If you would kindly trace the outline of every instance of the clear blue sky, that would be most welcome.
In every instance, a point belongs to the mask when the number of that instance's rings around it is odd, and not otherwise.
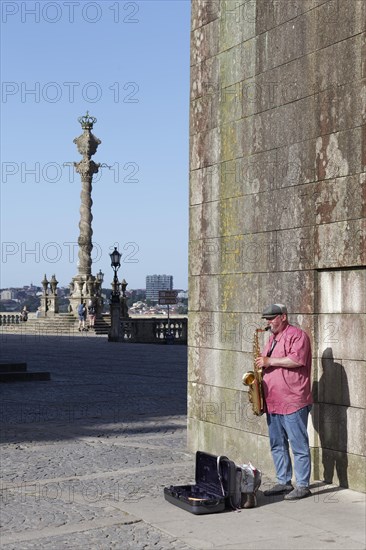
[[[93,185],[93,274],[101,269],[105,274],[105,287],[113,278],[109,254],[116,244],[123,255],[119,275],[127,280],[130,288],[144,288],[146,274],[173,274],[175,288],[187,288],[188,251],[189,70],[190,0],[159,1],[153,0],[91,2],[2,2],[1,122],[1,288],[33,283],[39,286],[45,272],[49,279],[54,272],[61,286],[66,286],[77,273],[77,246],[81,184],[79,175],[63,163],[81,160],[73,139],[83,133],[77,119],[87,111],[98,119],[93,132],[102,142],[92,160],[112,166],[112,170],[103,169]]]

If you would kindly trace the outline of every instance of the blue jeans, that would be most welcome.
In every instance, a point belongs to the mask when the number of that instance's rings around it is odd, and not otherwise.
[[[267,413],[267,423],[269,431],[270,445],[277,476],[278,483],[285,484],[291,482],[292,476],[292,465],[289,450],[290,443],[294,459],[294,469],[296,482],[297,486],[305,487],[309,486],[311,467],[311,461],[307,427],[308,416],[312,406],[306,406],[291,414],[273,414]]]

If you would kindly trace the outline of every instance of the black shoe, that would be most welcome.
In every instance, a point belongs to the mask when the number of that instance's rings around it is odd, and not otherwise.
[[[284,499],[287,500],[298,500],[306,497],[311,495],[311,492],[308,487],[300,486],[299,486],[289,493],[285,495]]]
[[[277,484],[272,487],[269,489],[264,491],[263,494],[266,496],[280,495],[283,494],[293,491],[293,487],[290,481],[289,483],[285,484]]]

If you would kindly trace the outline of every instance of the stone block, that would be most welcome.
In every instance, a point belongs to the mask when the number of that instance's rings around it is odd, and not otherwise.
[[[326,135],[331,134],[360,126],[366,121],[364,98],[366,93],[366,84],[358,81],[341,85],[331,85],[329,88],[314,95],[314,108],[316,116],[317,127],[320,135]]]
[[[315,51],[304,57],[297,58],[285,64],[256,75],[247,73],[240,84],[243,107],[243,116],[247,116],[305,98],[314,94],[318,94],[316,98],[319,113],[318,118],[323,117],[328,107],[332,107],[331,117],[336,116],[337,130],[347,127],[352,127],[352,122],[345,126],[345,121],[350,120],[349,116],[360,117],[361,113],[361,96],[359,90],[361,74],[361,35],[357,35],[322,50]],[[340,67],[338,60],[353,58],[355,63],[345,63]],[[325,128],[324,122],[322,128]]]
[[[278,0],[274,2],[269,2],[266,0],[257,0],[255,4],[256,10],[255,17],[257,34],[262,33],[295,18],[314,7],[313,0],[302,0],[299,2],[296,0]],[[326,0],[321,0],[325,2]]]
[[[318,137],[316,141],[316,174],[318,180],[323,180],[355,174],[360,174],[362,162],[361,154],[362,132],[361,128],[355,128],[350,130]]]
[[[366,211],[366,178],[363,182],[360,175],[356,175],[319,182],[309,190],[315,203],[316,224],[324,224],[334,222],[340,222],[346,219],[356,219],[365,217]]]
[[[366,313],[366,273],[365,269],[326,271],[320,271],[317,276],[318,280],[317,286],[318,290],[318,296],[317,300],[319,313]]]
[[[190,207],[190,239],[195,240],[201,238],[208,239],[216,237],[219,235],[221,221],[220,208],[220,204],[217,200],[212,202],[204,203]]]
[[[366,23],[366,6],[364,0],[354,0],[351,2],[346,2],[334,0],[326,4],[322,5],[311,13],[311,27],[315,29],[315,49],[321,49],[335,43],[340,42],[365,31]],[[342,59],[345,65],[349,60]]]
[[[224,124],[241,119],[242,113],[241,88],[239,84],[234,84],[225,88],[220,88],[220,120],[221,124]]]
[[[276,253],[276,271],[292,271],[313,269],[314,265],[314,227],[310,226],[305,226],[277,232]]]
[[[202,204],[204,202],[211,202],[220,198],[220,191],[221,165],[216,164],[191,171],[190,176],[190,205]]]
[[[248,392],[248,387],[242,384],[243,374],[253,369],[253,353],[233,351],[234,350],[226,350],[198,347],[189,349],[188,359],[188,378],[189,382],[219,387],[224,387],[238,391]],[[206,368],[200,368],[201,365]]]
[[[258,311],[262,311],[265,306],[272,303],[285,303],[288,310],[290,323],[293,314],[300,314],[309,315],[313,313],[312,302],[308,296],[314,296],[315,288],[314,273],[311,271],[290,271],[277,273],[274,278],[273,273],[260,273],[258,279],[258,291],[259,295],[258,302],[259,304]]]
[[[251,121],[247,119],[240,119],[240,120],[227,123],[220,127],[221,133],[220,132],[221,148],[221,157],[220,161],[223,162],[242,157],[249,153],[252,133]]]
[[[199,97],[219,92],[221,86],[220,81],[220,72],[219,68],[220,64],[220,60],[219,56],[215,56],[191,67],[191,88],[190,92],[191,96],[191,101],[193,101]]]
[[[252,354],[253,348],[253,335],[255,328],[261,328],[261,323],[258,314],[246,313],[235,313],[212,311],[214,312],[192,312],[188,329],[190,345],[197,347],[201,346],[206,348],[248,352]]]
[[[337,267],[362,266],[366,264],[366,219],[359,219],[334,223],[324,224],[316,227],[314,235],[315,242],[314,246],[315,258],[315,265],[320,269]]]
[[[215,128],[219,125],[219,98],[218,93],[208,93],[191,102],[190,115],[190,135],[207,132]]]
[[[218,128],[214,128],[213,130],[196,134],[191,137],[191,158],[190,162],[191,170],[195,170],[200,168],[214,165],[218,163],[220,156],[220,141],[219,137],[220,133]]]
[[[264,72],[273,68],[287,63],[294,59],[302,57],[314,50],[315,36],[315,32],[312,13],[308,12],[292,20],[277,26],[258,36],[257,57],[256,63],[258,72]]]
[[[252,38],[220,54],[220,87],[225,88],[235,85],[255,75],[256,65],[255,66],[256,56],[257,38]]]
[[[344,406],[347,407],[351,406],[366,409],[366,365],[365,361],[354,361],[339,359],[333,356],[331,348],[326,348],[323,353],[322,357],[318,358],[318,379],[314,384],[318,402]]]
[[[350,407],[358,407],[365,410],[366,408],[366,365],[365,361],[356,361],[342,360],[342,366],[343,368],[342,375],[343,384],[346,394],[348,390]]]
[[[208,24],[216,19],[220,16],[220,0],[195,0],[191,4],[191,30],[199,29],[198,28]]]
[[[314,471],[316,479],[325,480],[327,483],[338,484],[342,487],[350,487],[355,491],[366,492],[366,457],[362,457],[348,453],[327,449],[319,448],[318,455],[314,461]]]
[[[219,19],[215,19],[203,26],[198,28],[191,33],[191,65],[196,65],[218,54],[219,52]]]
[[[224,162],[221,165],[221,181],[222,183],[220,195],[222,198],[226,198],[244,195],[250,195],[276,189],[275,188],[276,172],[281,169],[278,165],[277,150],[271,150]]]
[[[235,273],[221,275],[203,275],[199,277],[195,276],[190,278],[190,311],[221,311],[258,312],[258,274],[254,273],[243,274]]]
[[[287,229],[296,228],[302,226],[311,226],[315,224],[315,208],[314,191],[312,191],[312,185],[303,185],[301,186],[292,186],[279,188],[271,192],[269,196],[269,202],[268,215],[271,219],[272,225],[268,224],[270,230],[281,229]],[[279,220],[273,216],[273,212],[280,212]]]
[[[203,275],[199,277],[190,277],[190,295],[189,304],[190,310],[203,311],[213,311],[220,308],[220,279],[218,275],[213,275],[209,276]]]
[[[274,176],[274,182],[273,187],[276,189],[298,185],[316,181],[316,141],[312,139],[300,142],[288,144],[280,148],[276,152],[276,170],[273,172]]]
[[[366,452],[365,436],[366,432],[365,415],[363,409],[322,403],[318,404],[318,412],[319,416],[316,428],[318,432],[321,447],[337,451],[356,455],[365,456]]]
[[[204,449],[208,452],[218,455],[223,454],[238,464],[240,464],[250,461],[261,470],[263,475],[272,477],[274,473],[273,465],[269,449],[268,437],[251,433],[210,423],[205,423],[189,417],[188,422],[188,434],[189,432],[188,445],[189,449],[193,452]]]
[[[248,2],[245,0],[237,0],[234,2],[231,0],[222,0],[220,6],[221,10],[220,15],[220,49],[221,51],[229,49],[244,42],[254,35],[256,31],[255,6],[252,2]]]
[[[308,79],[302,78],[301,87],[306,95],[313,93],[317,93],[324,90],[333,90],[337,87],[346,84],[358,82],[361,77],[361,35],[352,36],[345,40],[330,45],[326,48],[318,50],[312,53],[304,59],[296,60],[300,66],[307,62],[308,68],[304,73],[312,76]],[[354,59],[354,63],[343,62],[339,64],[339,60],[347,60]]]
[[[334,314],[318,314],[318,321],[317,337],[318,347],[318,356],[323,357],[324,352],[326,357],[333,357],[342,360],[347,360],[364,361],[366,354],[366,341],[364,337],[366,333],[366,318],[364,314],[342,314],[342,316]]]

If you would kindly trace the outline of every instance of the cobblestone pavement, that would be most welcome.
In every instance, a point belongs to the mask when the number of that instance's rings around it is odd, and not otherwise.
[[[1,384],[1,467],[2,473],[1,496],[1,547],[7,550],[75,548],[82,549],[189,549],[185,543],[154,527],[128,511],[130,504],[141,504],[147,497],[158,506],[163,497],[163,487],[173,480],[183,483],[194,479],[194,458],[186,449],[186,392],[187,350],[186,346],[130,345],[108,343],[105,338],[85,337],[44,337],[7,335],[1,342],[0,361],[27,361],[29,371],[46,370],[51,371],[51,381]]]

